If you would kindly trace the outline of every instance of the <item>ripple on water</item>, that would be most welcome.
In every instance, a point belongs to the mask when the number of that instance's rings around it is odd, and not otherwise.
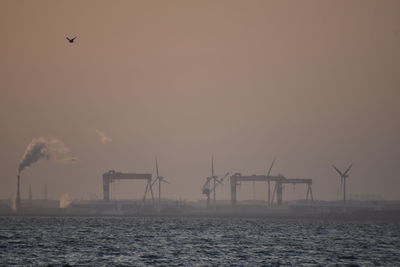
[[[302,220],[210,218],[56,218],[3,217],[0,220],[0,266],[61,266],[66,263],[72,266],[248,266],[374,266],[397,266],[400,261],[400,222],[360,222],[312,220]]]

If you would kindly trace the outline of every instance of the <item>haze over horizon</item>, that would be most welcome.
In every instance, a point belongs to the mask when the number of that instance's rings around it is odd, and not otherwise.
[[[74,198],[102,198],[102,174],[109,170],[155,174],[155,159],[157,155],[161,174],[171,183],[163,186],[163,196],[175,199],[205,199],[200,190],[210,172],[211,156],[214,155],[216,173],[266,174],[273,157],[278,157],[271,174],[280,174],[293,178],[312,178],[314,199],[336,200],[340,180],[331,164],[343,169],[354,163],[347,182],[349,194],[374,194],[390,200],[400,200],[400,118],[400,13],[400,1],[176,1],[20,1],[2,0],[0,4],[0,148],[0,200],[15,195],[17,171],[26,147],[36,137],[54,137],[63,141],[71,156],[80,160],[73,164],[59,164],[53,161],[39,161],[23,171],[21,177],[21,194],[26,199],[31,184],[34,198],[43,198],[43,185],[47,184],[48,198],[58,199],[66,192]],[[120,182],[115,185],[114,196],[121,198],[141,198],[145,182]],[[284,201],[305,197],[306,187],[285,186]],[[242,185],[239,199],[252,198],[252,184]],[[265,199],[267,186],[259,182],[256,193],[257,199]],[[217,198],[229,199],[228,182]],[[65,37],[76,37],[75,43],[69,43]]]

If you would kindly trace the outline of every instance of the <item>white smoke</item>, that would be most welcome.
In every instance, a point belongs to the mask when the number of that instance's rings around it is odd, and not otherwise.
[[[68,193],[64,193],[60,198],[59,204],[59,208],[65,208],[69,206],[72,202],[72,200]]]
[[[14,212],[17,211],[16,202],[16,196],[14,195],[13,194],[10,198],[10,206],[13,212],[14,210]]]
[[[31,165],[43,159],[48,160],[54,160],[61,163],[77,162],[79,159],[69,156],[70,149],[64,145],[62,141],[56,138],[50,137],[40,137],[32,140],[26,149],[23,157],[19,165],[18,169],[18,173],[20,173]]]
[[[105,143],[110,142],[113,140],[103,132],[100,130],[96,128],[92,128],[92,130],[97,136],[102,144],[107,144]]]

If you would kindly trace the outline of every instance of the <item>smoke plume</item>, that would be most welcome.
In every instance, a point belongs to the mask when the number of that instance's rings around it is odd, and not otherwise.
[[[13,212],[14,210],[14,212],[17,211],[16,198],[16,197],[17,196],[13,195],[10,197],[10,206]]]
[[[103,132],[96,128],[92,128],[93,131],[97,136],[102,144],[107,144],[105,143],[110,142],[113,140]]]
[[[54,160],[61,163],[77,162],[79,159],[69,156],[70,149],[64,145],[62,141],[56,138],[43,137],[39,137],[32,140],[26,149],[23,157],[19,165],[18,170],[18,174],[19,174],[28,167],[42,159],[47,160]]]
[[[59,208],[65,208],[69,206],[72,202],[72,200],[68,193],[64,193],[60,198],[59,204]]]

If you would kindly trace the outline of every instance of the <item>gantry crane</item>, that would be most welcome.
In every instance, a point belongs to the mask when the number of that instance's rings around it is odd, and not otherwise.
[[[113,170],[111,170],[103,174],[103,199],[106,200],[110,200],[110,184],[114,182],[116,180],[146,180],[147,182],[145,192],[142,200],[145,201],[146,199],[147,192],[150,191],[152,200],[154,204],[154,197],[152,187],[152,176],[151,174],[147,174],[127,173],[117,172]]]

